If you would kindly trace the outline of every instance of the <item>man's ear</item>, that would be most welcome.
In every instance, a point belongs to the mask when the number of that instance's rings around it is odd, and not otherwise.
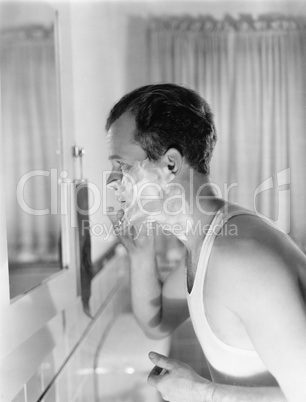
[[[170,172],[176,175],[180,172],[183,164],[183,157],[181,153],[175,148],[169,148],[163,157],[163,161],[167,166]]]

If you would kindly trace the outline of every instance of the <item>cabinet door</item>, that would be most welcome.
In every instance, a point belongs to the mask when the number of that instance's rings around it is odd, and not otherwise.
[[[77,296],[77,262],[75,226],[75,214],[73,198],[73,159],[71,150],[74,139],[72,108],[70,44],[69,11],[65,4],[54,7],[47,3],[5,2],[0,4],[0,77],[1,81],[0,134],[0,182],[2,189],[0,196],[0,322],[1,329],[0,348],[0,362],[41,330],[54,317],[70,305]]]

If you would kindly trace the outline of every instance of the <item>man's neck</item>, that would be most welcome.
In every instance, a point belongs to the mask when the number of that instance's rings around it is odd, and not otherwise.
[[[173,234],[179,238],[191,254],[195,254],[201,245],[207,230],[217,211],[225,204],[225,200],[217,196],[214,187],[212,186],[208,175],[203,175],[191,169],[182,175],[179,182],[182,189],[181,196],[185,206],[179,214],[171,215],[166,223],[171,226]]]

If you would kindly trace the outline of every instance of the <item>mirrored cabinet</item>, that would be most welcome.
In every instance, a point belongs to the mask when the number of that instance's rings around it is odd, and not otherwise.
[[[106,55],[100,41],[103,25],[97,15],[96,7],[86,2],[65,2],[49,0],[26,1],[22,0],[0,0],[0,235],[0,401],[14,402],[76,400],[75,396],[67,397],[66,392],[77,393],[79,382],[79,371],[84,349],[93,351],[88,358],[92,367],[92,360],[103,330],[99,322],[107,323],[113,318],[119,285],[126,277],[116,268],[125,267],[124,257],[115,254],[116,240],[105,241],[101,238],[95,239],[94,270],[91,276],[84,279],[82,264],[92,261],[87,247],[87,260],[82,259],[81,237],[78,229],[77,196],[82,194],[76,191],[78,184],[82,184],[79,166],[80,162],[73,153],[76,146],[93,147],[85,157],[84,179],[90,177],[88,167],[96,155],[101,173],[107,169],[106,145],[104,135],[104,120],[101,116],[101,89],[104,85],[100,62]],[[69,381],[61,380],[72,371],[78,383],[71,387]],[[97,35],[92,29],[92,18],[97,22]],[[99,66],[88,74],[87,67]],[[86,299],[88,310],[83,306]],[[123,261],[117,265],[116,258]],[[104,314],[102,321],[98,314]],[[101,146],[96,145],[101,138]]]
[[[35,348],[28,347],[26,342],[35,342],[38,350],[45,354],[52,345],[44,342],[51,337],[46,337],[50,323],[78,299],[77,250],[76,228],[69,221],[74,219],[74,204],[69,199],[69,185],[74,182],[72,147],[74,140],[72,104],[72,92],[67,90],[71,85],[71,61],[69,55],[71,44],[69,33],[69,10],[67,4],[60,5],[42,0],[35,2],[0,0],[0,167],[0,385],[0,400],[6,400],[2,394],[11,395],[35,368]],[[24,357],[29,362],[18,375],[5,377],[17,356],[20,362]],[[65,20],[60,33],[61,18]]]

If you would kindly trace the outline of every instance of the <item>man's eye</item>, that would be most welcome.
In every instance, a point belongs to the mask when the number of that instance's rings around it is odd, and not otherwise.
[[[126,172],[128,172],[130,170],[131,166],[130,166],[125,163],[121,162],[118,161],[119,169],[120,170]]]
[[[118,169],[118,170],[122,170],[122,168],[124,165],[124,163],[119,161],[117,161]]]

